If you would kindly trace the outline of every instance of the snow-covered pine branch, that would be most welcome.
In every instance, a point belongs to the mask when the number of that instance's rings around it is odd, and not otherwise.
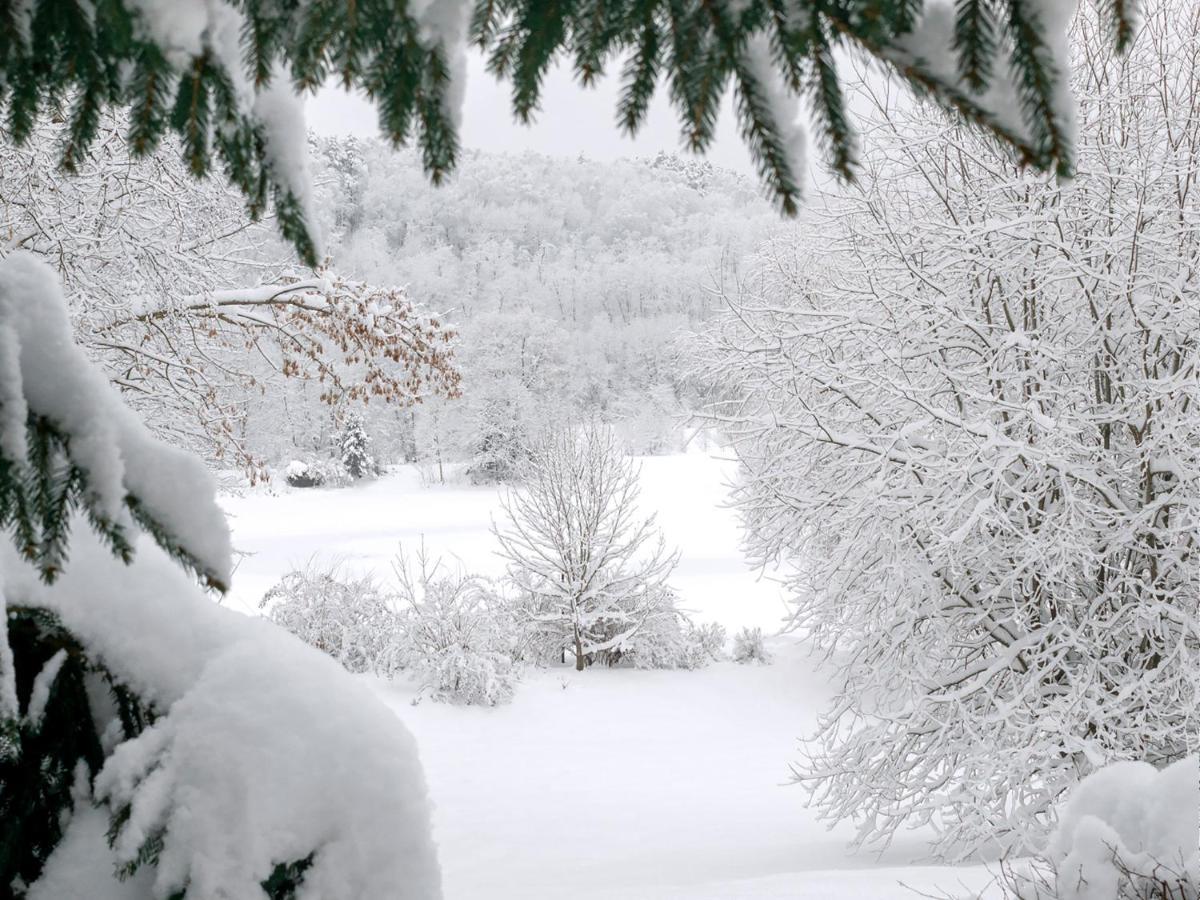
[[[932,132],[925,116],[889,104],[888,86],[868,81],[862,100],[875,121],[861,191],[814,214],[807,227],[768,246],[720,325],[700,340],[707,379],[724,387],[707,417],[733,439],[743,469],[737,497],[758,559],[792,562],[796,619],[839,666],[843,687],[797,771],[826,817],[860,822],[860,840],[888,841],[903,825],[931,823],[940,829],[939,849],[950,856],[988,845],[1035,849],[1061,792],[1100,764],[1126,758],[1164,764],[1196,749],[1200,703],[1200,377],[1200,234],[1195,227],[1200,117],[1200,9],[1187,2],[1166,2],[1150,14],[1126,61],[1109,61],[1095,16],[1083,13],[1075,27],[1081,112],[1078,177],[1064,185],[1022,172],[960,127]],[[813,234],[820,250],[802,249]]]
[[[105,379],[74,343],[65,300],[55,272],[27,252],[17,251],[0,260],[0,526],[10,532],[23,557],[38,568],[47,580],[54,580],[67,562],[70,523],[79,512],[122,560],[132,559],[134,539],[139,529],[149,532],[161,546],[209,583],[224,590],[232,570],[228,529],[223,515],[212,501],[213,481],[198,459],[154,440],[134,414],[124,407]]]
[[[140,156],[154,152],[165,134],[174,134],[192,175],[204,178],[218,163],[255,218],[272,203],[281,233],[310,266],[320,258],[301,136],[304,129],[299,96],[333,78],[377,102],[382,132],[393,146],[416,142],[426,172],[439,183],[456,165],[467,37],[488,54],[491,73],[511,80],[513,111],[524,122],[538,109],[544,77],[554,59],[569,57],[585,85],[625,57],[618,113],[622,128],[635,133],[642,124],[657,86],[666,81],[688,146],[699,152],[711,143],[726,85],[732,88],[739,128],[766,188],[784,213],[796,213],[805,180],[805,134],[796,114],[801,98],[811,104],[824,159],[848,182],[857,175],[857,134],[843,95],[838,56],[848,50],[892,68],[897,78],[1003,142],[1021,160],[1044,171],[1072,171],[1072,118],[1064,30],[1074,4],[1057,0],[1000,0],[954,4],[946,0],[827,0],[795,11],[775,0],[678,6],[656,0],[626,0],[598,12],[580,0],[553,5],[462,0],[406,4],[277,3],[266,6],[234,0],[122,1],[96,9],[29,0],[0,18],[0,110],[16,143],[26,141],[39,114],[50,111],[69,120],[61,149],[61,167],[72,171],[100,139],[98,121],[107,110],[124,109],[132,122],[126,141]],[[1118,50],[1132,37],[1138,3],[1103,0]]]
[[[492,526],[502,555],[509,565],[509,577],[527,605],[527,615],[559,650],[572,653],[578,671],[607,654],[631,648],[641,630],[650,628],[657,617],[677,615],[673,603],[662,603],[666,580],[677,561],[677,553],[668,552],[652,516],[642,517],[638,508],[638,468],[626,458],[610,428],[591,423],[578,427],[564,426],[548,431],[532,445],[520,488],[510,490],[503,501],[504,523]]]
[[[232,569],[229,531],[201,461],[152,438],[72,339],[66,302],[54,271],[25,251],[0,259],[0,523],[7,537],[0,556],[0,891],[33,900],[95,895],[124,877],[123,898],[210,897],[437,898],[440,884],[421,769],[411,736],[363,685],[355,684],[336,664],[278,629],[221,608],[197,584],[197,575],[219,589],[228,585]]]

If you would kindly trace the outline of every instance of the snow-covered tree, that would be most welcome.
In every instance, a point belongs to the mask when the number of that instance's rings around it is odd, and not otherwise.
[[[509,568],[509,577],[526,604],[526,616],[560,648],[571,653],[579,671],[605,653],[626,649],[642,629],[651,627],[658,618],[676,615],[674,605],[661,601],[666,581],[678,557],[668,551],[652,516],[641,518],[638,508],[639,470],[623,453],[610,428],[589,423],[579,428],[564,427],[544,433],[532,446],[530,459],[523,468],[522,488],[511,490],[502,502],[506,521],[492,527]]]
[[[127,898],[294,897],[298,890],[323,898],[396,897],[424,900],[441,894],[424,785],[412,738],[391,712],[333,663],[276,628],[224,609],[200,588],[198,579],[219,590],[228,586],[233,567],[229,532],[210,477],[199,460],[152,437],[71,338],[67,305],[54,270],[26,252],[0,259],[0,525],[6,536],[0,555],[0,892],[30,900],[115,893]]]
[[[446,405],[444,425],[460,457],[467,462],[467,472],[474,483],[503,483],[517,477],[538,433],[553,424],[569,407],[566,398],[569,368],[563,346],[564,333],[554,323],[528,312],[512,312],[479,317],[464,330],[470,340],[462,400]]]
[[[709,412],[736,445],[742,471],[737,497],[757,557],[794,563],[796,620],[840,667],[843,688],[799,769],[823,815],[862,823],[861,838],[886,840],[905,824],[932,823],[941,830],[939,849],[952,855],[983,846],[1036,847],[1061,793],[1099,764],[1124,758],[1165,764],[1196,748],[1200,709],[1200,378],[1200,246],[1195,199],[1200,170],[1200,7],[1167,1],[1152,8],[1128,58],[1115,62],[1103,52],[1102,25],[1086,11],[1077,22],[1078,176],[1066,184],[1021,172],[960,127],[934,128],[922,113],[896,108],[889,85],[871,81],[862,101],[876,120],[862,190],[817,212],[796,238],[766,247],[757,274],[744,282],[731,315],[700,343],[709,376],[730,391]]]
[[[360,479],[375,474],[377,470],[377,465],[371,451],[371,440],[361,415],[352,412],[344,419],[339,444],[340,462],[351,479]]]

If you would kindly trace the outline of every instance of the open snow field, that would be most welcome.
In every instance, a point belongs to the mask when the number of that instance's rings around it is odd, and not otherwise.
[[[990,880],[983,869],[909,866],[924,855],[919,834],[881,855],[848,851],[849,829],[826,830],[805,807],[802,789],[786,784],[798,737],[809,732],[829,693],[826,678],[795,636],[772,641],[775,663],[764,667],[721,663],[695,672],[555,669],[529,672],[510,706],[488,709],[419,702],[408,683],[373,681],[378,694],[416,734],[430,787],[447,900],[780,900],[784,898],[916,898],[922,894],[962,895]],[[400,544],[414,551],[422,539],[432,555],[455,556],[470,570],[500,574],[489,529],[500,495],[497,489],[456,485],[424,487],[415,471],[407,468],[370,484],[338,490],[288,490],[223,498],[242,558],[228,603],[248,611],[287,569],[315,557],[390,576],[390,562]],[[643,502],[682,554],[673,582],[697,620],[778,629],[785,612],[779,585],[752,572],[741,559],[736,516],[722,505],[731,464],[696,452],[643,460]]]

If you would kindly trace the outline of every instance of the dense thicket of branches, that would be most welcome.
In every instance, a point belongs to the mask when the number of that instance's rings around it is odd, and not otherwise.
[[[793,561],[796,620],[839,665],[844,687],[798,770],[825,816],[861,822],[861,839],[888,840],[903,824],[935,823],[946,854],[987,846],[1034,847],[1060,792],[1099,764],[1119,758],[1166,762],[1196,749],[1200,687],[1200,572],[1197,537],[1200,520],[1200,237],[1196,189],[1200,173],[1200,10],[1188,2],[1156,5],[1126,60],[1107,58],[1101,23],[1083,14],[1074,27],[1081,117],[1077,178],[1064,185],[1014,169],[974,136],[950,126],[934,133],[923,118],[896,105],[890,83],[863,91],[874,124],[862,190],[821,210],[801,233],[820,235],[816,252],[784,239],[764,250],[759,271],[731,298],[732,312],[702,343],[709,375],[728,389],[709,417],[733,438],[745,472],[737,494],[758,557]]]

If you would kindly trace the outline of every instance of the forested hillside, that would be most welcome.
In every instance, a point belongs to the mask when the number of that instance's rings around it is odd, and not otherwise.
[[[114,114],[104,120],[105,139],[71,177],[54,169],[55,148],[66,131],[62,121],[41,121],[38,142],[1,149],[0,210],[12,244],[40,255],[62,273],[84,347],[164,437],[201,453],[230,474],[269,475],[295,458],[317,466],[332,457],[349,416],[362,413],[380,462],[466,463],[475,480],[504,479],[528,436],[555,419],[593,415],[615,424],[636,451],[666,450],[683,388],[673,349],[676,336],[714,313],[721,281],[729,281],[778,219],[751,181],[703,162],[671,156],[614,163],[475,153],[443,187],[430,186],[415,153],[396,153],[376,142],[311,137],[310,145],[315,207],[324,239],[323,266],[315,272],[297,266],[270,216],[256,224],[243,218],[241,197],[227,184],[192,179],[176,155],[137,158],[120,139],[129,122]]]
[[[406,285],[409,295],[443,314],[459,333],[454,356],[462,375],[461,398],[423,404],[408,412],[374,410],[370,422],[393,454],[410,460],[440,457],[469,462],[475,478],[504,478],[520,444],[543,424],[566,417],[595,416],[614,423],[636,451],[657,452],[668,446],[683,387],[673,348],[674,337],[715,312],[720,282],[738,278],[742,262],[779,220],[750,180],[703,162],[671,156],[609,163],[557,160],[534,155],[470,154],[449,185],[430,187],[415,155],[352,139],[316,139],[313,149],[322,208],[329,210],[329,251],[339,269],[372,283]]]

